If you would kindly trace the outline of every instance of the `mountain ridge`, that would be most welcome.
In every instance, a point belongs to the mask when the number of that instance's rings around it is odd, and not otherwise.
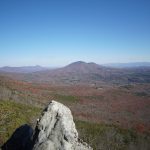
[[[16,67],[12,67],[8,66],[0,67],[0,71],[3,72],[7,72],[22,73],[30,73],[40,71],[47,70],[48,68],[37,65],[35,66],[26,66]]]
[[[150,62],[134,62],[130,63],[113,63],[103,64],[103,66],[109,67],[122,68],[128,68],[141,67],[150,67]]]
[[[82,61],[78,61],[65,66],[60,68],[41,70],[43,71],[38,71],[26,73],[18,73],[10,72],[12,73],[6,72],[1,72],[0,75],[11,77],[15,79],[31,82],[45,83],[54,84],[71,84],[84,83],[89,84],[93,83],[106,84],[104,83],[111,84],[126,84],[134,82],[135,83],[141,83],[150,82],[150,67],[144,67],[124,68],[116,68],[103,66],[92,62],[87,63]]]

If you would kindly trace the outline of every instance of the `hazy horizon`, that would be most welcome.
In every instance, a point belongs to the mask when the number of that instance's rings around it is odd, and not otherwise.
[[[68,64],[61,65],[57,65],[57,66],[53,64],[48,64],[44,66],[39,64],[31,65],[15,65],[17,66],[10,65],[0,66],[0,68],[7,67],[40,67],[53,68],[57,68],[66,66],[73,63],[81,61],[87,63],[95,63],[99,65],[109,66],[110,64],[110,66],[113,65],[111,66],[124,65],[135,65],[136,67],[136,64],[140,66],[142,65],[140,64],[145,64],[142,66],[148,66],[146,65],[150,66],[150,62],[146,61],[148,62],[129,62],[121,63],[117,62],[109,63],[102,63],[100,64],[96,62],[88,62],[80,60],[73,62],[66,63]]]
[[[98,64],[114,63],[143,62],[150,62],[150,1],[146,0],[128,0],[124,1],[116,0],[107,0],[103,1],[95,0],[78,0],[74,1],[70,0],[59,0],[55,1],[43,0],[44,1],[36,0],[28,0],[24,1],[14,0],[8,0],[4,1],[0,1],[0,17],[1,21],[0,26],[0,66],[33,66],[37,65],[49,67],[53,67],[64,66],[70,63],[80,60],[87,62],[94,62]]]

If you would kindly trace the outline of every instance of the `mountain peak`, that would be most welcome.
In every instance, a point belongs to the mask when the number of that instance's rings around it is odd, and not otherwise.
[[[66,67],[70,67],[75,66],[77,67],[84,66],[82,67],[86,66],[84,67],[89,67],[96,66],[94,67],[99,67],[101,66],[93,62],[89,62],[89,63],[82,61],[76,61],[78,62],[74,62],[66,66]]]
[[[82,61],[78,61],[74,62],[68,65],[76,65],[87,64],[86,62]]]

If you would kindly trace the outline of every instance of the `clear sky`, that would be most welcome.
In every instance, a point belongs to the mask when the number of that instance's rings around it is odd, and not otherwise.
[[[150,0],[0,0],[0,66],[6,66],[4,65],[15,66],[31,65],[54,66],[59,66],[80,60],[90,62],[95,62],[100,64],[104,63],[119,62],[141,62],[150,61]]]

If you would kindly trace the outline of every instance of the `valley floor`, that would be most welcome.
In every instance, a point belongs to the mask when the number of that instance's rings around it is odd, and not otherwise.
[[[60,85],[40,84],[14,80],[4,77],[0,79],[0,138],[0,144],[3,144],[10,136],[15,129],[21,125],[25,123],[32,124],[30,125],[35,126],[35,119],[38,118],[39,114],[44,107],[50,102],[50,100],[54,99],[68,106],[71,110],[76,121],[76,125],[80,134],[80,137],[88,143],[97,150],[102,149],[104,150],[109,148],[112,150],[132,149],[147,150],[149,149],[150,137],[150,108],[150,84],[140,84],[118,85],[112,86],[103,84],[99,85],[93,84],[64,85]]]

